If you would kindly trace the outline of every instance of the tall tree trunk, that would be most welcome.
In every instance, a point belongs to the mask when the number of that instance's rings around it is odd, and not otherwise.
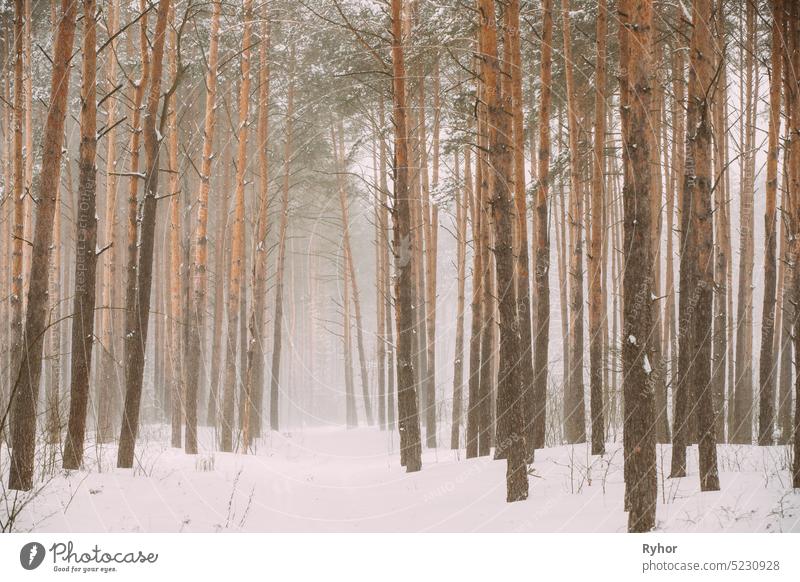
[[[468,202],[470,217],[473,247],[472,287],[471,308],[471,326],[469,348],[470,352],[468,390],[467,426],[466,431],[466,458],[478,457],[479,447],[480,382],[482,329],[482,283],[483,267],[482,262],[483,254],[480,249],[480,238],[482,214],[479,197],[480,183],[475,189],[470,174],[466,192],[471,196]],[[471,148],[467,147],[464,158],[468,160],[471,156]],[[477,174],[481,174],[480,161],[478,161]],[[465,170],[465,180],[467,180],[467,175]]]
[[[692,208],[684,207],[685,212],[691,212],[690,227],[696,242],[697,260],[691,274],[697,278],[689,284],[697,292],[696,310],[691,327],[689,344],[694,361],[690,383],[694,386],[697,411],[697,421],[701,491],[719,491],[719,483],[716,448],[716,423],[711,379],[712,309],[714,279],[713,272],[713,237],[711,151],[712,104],[709,96],[713,93],[714,71],[716,60],[711,26],[714,17],[710,0],[695,0],[693,4],[693,24],[690,51],[690,70],[688,100],[697,108],[696,125],[688,125],[687,130],[692,137],[690,141],[693,177],[690,181]]]
[[[348,265],[347,257],[349,250],[345,247],[342,263],[343,306],[343,340],[344,362],[345,391],[346,425],[348,429],[356,428],[358,424],[354,390],[352,352],[352,328],[350,306],[351,280],[351,276]]]
[[[691,379],[692,367],[692,360],[690,332],[694,317],[692,304],[697,302],[697,291],[690,286],[696,276],[692,272],[697,263],[696,233],[690,228],[690,221],[693,191],[690,187],[690,180],[694,171],[694,162],[691,148],[691,129],[697,127],[697,120],[699,115],[697,102],[690,97],[686,105],[685,128],[685,136],[675,136],[674,139],[685,139],[682,157],[679,152],[679,166],[683,171],[678,198],[679,230],[680,234],[679,259],[678,350],[677,373],[673,382],[673,441],[670,476],[674,478],[686,476],[686,447],[691,441],[690,429],[691,419],[695,414],[694,407],[688,403],[693,400]],[[674,69],[673,74],[680,80],[676,82],[676,98],[681,104],[683,93],[683,60],[679,63],[673,63]]]
[[[239,332],[240,303],[244,300],[242,289],[243,265],[245,258],[245,175],[247,164],[247,151],[249,120],[250,80],[251,26],[253,17],[252,10],[252,0],[245,0],[243,18],[244,26],[241,56],[241,78],[239,90],[239,113],[235,200],[228,301],[228,335],[220,445],[222,452],[232,452],[233,446],[235,396],[238,391],[236,352],[237,336]],[[246,346],[240,342],[239,350],[245,350]]]
[[[169,380],[171,392],[171,443],[174,448],[180,448],[182,444],[182,426],[185,417],[187,424],[187,439],[191,430],[186,396],[184,379],[188,362],[184,358],[186,347],[182,332],[186,325],[182,286],[186,278],[182,272],[183,259],[180,240],[182,235],[181,206],[181,197],[187,194],[180,192],[178,155],[179,139],[177,121],[176,103],[170,102],[167,111],[167,148],[169,173],[168,182],[169,210],[169,264],[166,278],[169,290],[168,307],[169,318],[165,323],[170,339],[171,348],[167,358],[169,369]],[[177,81],[177,34],[173,25],[170,34],[169,68],[171,74]],[[196,405],[193,411],[195,437],[195,443],[193,448],[187,443],[187,453],[196,452]],[[169,18],[174,22],[174,7]]]
[[[46,443],[52,445],[61,443],[62,416],[61,411],[61,339],[63,326],[59,324],[63,313],[61,287],[62,263],[62,198],[60,182],[57,187],[53,232],[54,246],[50,264],[48,295],[50,315],[48,327],[49,361],[46,365],[45,371]],[[58,6],[55,0],[50,1],[50,15],[51,33],[56,33],[58,18]],[[55,456],[51,455],[47,461],[55,464]],[[4,399],[0,399],[1,407]]]
[[[97,441],[105,444],[113,439],[112,405],[119,388],[117,381],[116,339],[114,332],[114,310],[118,297],[118,284],[116,280],[116,267],[117,257],[123,254],[116,249],[118,242],[115,235],[117,223],[117,176],[115,171],[117,159],[116,127],[117,121],[117,101],[115,93],[117,85],[117,58],[108,58],[106,67],[106,84],[109,95],[106,99],[106,127],[110,128],[107,134],[106,165],[105,224],[104,245],[106,249],[102,271],[103,281],[101,303],[103,309],[101,313],[101,330],[102,334],[97,404]],[[109,35],[117,34],[119,26],[119,5],[117,0],[113,0],[108,6],[108,25]],[[112,55],[116,49],[116,40],[112,38],[108,47]]]
[[[186,426],[185,449],[188,454],[197,454],[197,419],[198,393],[206,365],[205,348],[208,254],[208,202],[214,153],[213,148],[216,120],[216,104],[219,28],[221,1],[215,0],[212,6],[208,68],[206,75],[206,92],[202,158],[199,179],[200,183],[197,198],[197,223],[195,235],[192,287],[193,300],[190,312],[188,358],[186,365],[187,374],[186,397]],[[218,220],[225,221],[221,215]]]
[[[798,302],[800,298],[800,271],[796,263],[797,249],[797,234],[800,229],[800,205],[796,199],[800,191],[800,84],[797,73],[800,69],[800,11],[796,2],[792,2],[787,20],[788,35],[790,39],[788,44],[790,50],[786,53],[791,55],[791,73],[787,97],[791,134],[789,161],[789,190],[792,202],[792,246],[791,250],[794,267],[794,298],[795,306],[794,329],[794,355],[800,354],[800,336],[797,332],[798,328],[800,309]],[[800,488],[800,372],[800,362],[795,357],[795,394],[793,458],[792,472],[794,488]]]
[[[525,441],[519,368],[521,353],[519,342],[519,319],[514,291],[513,220],[514,209],[512,200],[513,178],[513,145],[510,141],[513,115],[512,110],[513,99],[509,91],[499,95],[501,68],[497,53],[497,29],[494,0],[479,0],[481,47],[481,73],[486,85],[485,100],[489,123],[489,162],[494,171],[491,180],[493,184],[491,202],[494,220],[494,248],[499,310],[500,348],[497,399],[497,434],[496,447],[507,460],[506,483],[506,501],[511,502],[525,500],[528,495],[528,480],[525,459]],[[514,11],[516,6],[513,2],[504,9]]]
[[[511,0],[507,10],[507,23],[505,34],[504,47],[507,73],[504,77],[510,85],[512,108],[514,183],[514,199],[516,216],[514,253],[517,258],[515,268],[517,299],[520,323],[519,325],[521,357],[519,364],[520,383],[522,388],[523,417],[526,448],[526,457],[532,460],[534,448],[534,387],[531,292],[530,285],[528,222],[528,215],[526,194],[524,149],[525,137],[523,118],[523,101],[519,11],[519,0]]]
[[[24,335],[23,320],[23,247],[25,234],[24,229],[24,178],[23,144],[24,136],[23,132],[25,111],[24,107],[23,74],[24,14],[25,6],[24,0],[15,0],[14,41],[15,51],[14,74],[13,189],[12,257],[11,264],[11,292],[10,296],[11,316],[11,337],[9,384],[17,383],[19,369],[18,365],[24,349],[23,339]],[[12,411],[10,433],[14,434],[14,417],[13,394],[9,392],[9,409]],[[5,432],[6,428],[4,423],[0,427],[0,433]]]
[[[479,85],[479,93],[483,102],[478,104],[478,135],[479,145],[477,158],[478,162],[477,198],[476,209],[480,214],[479,224],[480,232],[477,249],[482,254],[481,263],[481,342],[480,347],[479,390],[477,399],[478,413],[478,456],[489,456],[494,434],[493,427],[494,422],[493,413],[496,374],[494,365],[496,360],[494,350],[496,335],[495,301],[496,295],[492,269],[491,210],[490,204],[492,184],[488,157],[489,141],[488,133],[490,126],[486,105],[486,84],[484,80]],[[482,46],[479,41],[479,51],[483,53]]]
[[[605,315],[603,288],[604,283],[602,238],[605,226],[603,221],[604,199],[605,125],[606,117],[606,101],[605,95],[606,71],[607,0],[601,0],[599,4],[596,34],[597,49],[595,71],[595,112],[594,145],[592,173],[591,216],[591,236],[589,258],[589,286],[590,383],[591,435],[591,454],[603,454],[605,450],[603,386],[603,341],[602,328]]]
[[[435,282],[436,260],[436,233],[433,227],[435,208],[431,205],[430,190],[425,87],[426,76],[422,66],[423,61],[419,58],[418,99],[419,106],[417,131],[420,181],[420,202],[416,205],[419,217],[418,242],[417,249],[419,277],[418,282],[419,315],[420,321],[418,340],[420,344],[422,392],[421,397],[424,401],[426,447],[436,448],[436,397],[435,374]]]
[[[253,301],[249,324],[251,338],[247,348],[247,369],[245,383],[245,414],[242,420],[244,449],[246,452],[253,439],[261,436],[264,369],[264,335],[267,286],[267,249],[269,168],[267,149],[269,138],[269,121],[268,117],[270,72],[269,66],[270,28],[269,13],[265,10],[261,31],[259,78],[258,130],[259,181],[258,214],[254,236]]]
[[[395,279],[396,309],[398,341],[397,351],[398,395],[398,422],[401,441],[401,462],[409,473],[422,469],[420,431],[412,355],[413,335],[413,306],[411,262],[411,224],[409,192],[408,142],[406,96],[406,79],[401,15],[403,0],[391,0],[392,64],[395,147],[394,203],[392,210],[394,233],[393,250],[397,274]]]
[[[32,55],[33,24],[32,13],[33,0],[24,0],[25,23],[24,28],[23,47],[25,67],[24,86],[25,144],[25,174],[24,179],[25,189],[29,194],[33,192],[33,170],[36,157],[34,149],[33,138],[34,129],[33,124],[33,79],[34,69]],[[30,281],[28,274],[31,269],[32,249],[26,243],[22,248],[23,264],[22,269],[23,285],[22,290],[23,308],[26,309],[26,295]],[[23,198],[24,216],[24,240],[30,241],[33,229],[34,207],[32,195]]]
[[[65,445],[63,464],[64,469],[78,469],[82,463],[94,339],[96,284],[97,240],[96,193],[96,168],[95,163],[97,144],[96,113],[97,109],[96,90],[96,27],[95,16],[96,6],[94,0],[83,0],[83,17],[84,33],[81,102],[81,135],[79,165],[79,198],[77,210],[76,240],[75,285],[72,330],[70,405],[67,439]]]
[[[127,241],[126,264],[124,346],[124,372],[126,399],[129,370],[127,363],[129,354],[133,349],[134,337],[131,332],[136,324],[136,305],[139,213],[140,147],[142,131],[142,105],[151,73],[151,58],[147,36],[147,12],[145,0],[140,0],[139,8],[143,15],[140,19],[139,43],[142,66],[140,79],[132,82],[133,98],[132,130],[129,148],[130,154],[130,170],[128,197],[126,243]],[[136,422],[138,428],[138,412]],[[125,429],[121,426],[120,431]]]
[[[213,331],[211,353],[212,357],[209,392],[207,407],[206,421],[209,426],[218,426],[219,402],[219,389],[221,378],[222,351],[223,332],[225,264],[228,221],[228,215],[231,156],[229,147],[224,147],[223,166],[223,177],[217,210],[217,232],[215,240],[214,279],[214,302]]]
[[[382,281],[383,295],[377,299],[384,302],[384,310],[386,342],[387,380],[387,425],[390,430],[394,430],[396,413],[395,376],[394,343],[392,325],[392,308],[390,247],[388,238],[389,220],[389,194],[387,179],[387,145],[383,133],[380,138],[379,155],[379,164],[381,199],[380,215],[381,235],[381,248],[383,271],[383,277]],[[386,125],[385,112],[383,96],[381,96],[380,103],[379,120],[382,132]]]
[[[779,294],[778,304],[780,308],[780,324],[777,328],[776,335],[780,348],[779,397],[777,414],[779,430],[778,444],[790,444],[793,429],[792,420],[793,416],[792,403],[792,351],[793,305],[793,264],[788,237],[791,229],[787,223],[791,221],[792,211],[788,162],[789,158],[790,148],[785,146],[783,150],[782,178],[783,182],[781,208],[781,238],[779,278],[778,286]],[[784,83],[788,80],[788,53],[784,49]],[[791,142],[789,135],[791,123],[785,123],[784,143],[788,146]],[[787,10],[784,4],[783,37],[788,39],[786,18]],[[787,113],[790,109],[790,94],[787,89],[785,101]],[[788,48],[788,42],[783,48]]]
[[[726,382],[726,370],[732,368],[732,359],[728,357],[730,348],[728,340],[730,311],[729,302],[731,289],[729,264],[731,256],[728,180],[726,114],[727,94],[723,91],[721,95],[716,93],[713,97],[714,121],[712,129],[714,144],[714,174],[717,185],[715,189],[716,203],[716,232],[717,252],[715,268],[714,343],[714,367],[712,371],[712,381],[714,385],[714,398],[717,415],[717,442],[726,442],[725,388]],[[718,46],[725,46],[725,20],[722,16],[721,8],[723,4],[721,0],[717,5],[719,17],[715,19],[716,35]],[[727,87],[726,67],[724,63],[725,53],[721,51],[718,57],[718,65],[721,69],[719,87]]]
[[[776,284],[776,199],[778,180],[778,136],[780,131],[781,77],[781,36],[782,30],[781,21],[783,9],[782,0],[773,0],[772,5],[773,20],[771,34],[770,106],[769,115],[765,223],[764,292],[762,318],[761,351],[759,365],[759,429],[758,443],[765,446],[772,444],[775,418],[775,405],[773,344],[775,324]]]
[[[663,187],[661,167],[660,146],[661,122],[664,105],[664,90],[659,73],[661,56],[663,52],[661,42],[654,42],[651,48],[654,74],[651,131],[652,142],[650,150],[651,162],[651,203],[653,207],[651,211],[651,238],[653,242],[653,295],[661,298],[661,270],[662,206],[662,191]],[[653,381],[655,393],[656,427],[656,438],[658,443],[666,444],[670,442],[669,425],[667,410],[667,387],[664,375],[664,347],[661,342],[662,319],[661,300],[653,304],[653,318],[654,332],[651,337],[653,356],[652,366],[655,371]]]
[[[556,252],[558,263],[560,320],[561,326],[562,366],[562,412],[560,416],[561,422],[555,424],[562,429],[557,435],[557,442],[561,442],[564,433],[563,414],[563,398],[570,381],[570,369],[571,365],[569,335],[568,293],[569,287],[567,259],[568,238],[567,227],[567,199],[562,175],[558,181],[558,191],[554,198],[554,213],[555,211],[555,199],[559,202],[558,215],[556,220],[555,235],[557,248]],[[559,107],[558,120],[558,145],[556,158],[561,159],[565,146],[563,137],[564,120],[563,107]]]
[[[740,246],[739,281],[737,307],[736,348],[734,398],[734,416],[731,428],[731,442],[738,444],[752,444],[753,396],[752,351],[752,323],[753,245],[753,213],[755,146],[755,111],[758,98],[757,76],[754,72],[755,67],[753,54],[755,50],[755,9],[752,3],[747,3],[747,17],[745,60],[745,105],[742,115],[744,127],[744,138],[742,156],[743,173],[740,188],[740,221],[741,227]]]
[[[374,212],[375,234],[375,254],[376,274],[375,283],[376,305],[376,348],[378,392],[378,422],[381,432],[386,429],[387,406],[386,395],[386,346],[385,313],[386,305],[383,285],[385,265],[383,259],[384,230],[385,226],[382,221],[382,192],[379,185],[378,173],[386,169],[379,169],[378,154],[378,142],[374,133],[372,139],[373,183],[375,190]],[[381,95],[380,100],[381,110],[379,115],[383,116]],[[374,127],[375,133],[382,130]]]
[[[570,166],[570,203],[569,220],[571,237],[570,262],[569,267],[571,279],[569,304],[570,308],[569,316],[570,372],[564,395],[564,418],[565,438],[567,443],[580,443],[586,440],[585,424],[583,369],[583,254],[582,237],[583,205],[580,180],[577,107],[577,96],[574,89],[569,10],[568,0],[562,0],[562,21],[567,102],[568,131]]]
[[[55,195],[60,176],[60,167],[69,88],[69,64],[75,35],[77,4],[69,0],[62,0],[62,12],[54,44],[51,98],[44,130],[42,163],[37,200],[37,218],[33,241],[32,260],[20,365],[11,394],[14,421],[11,441],[13,445],[9,475],[9,490],[31,490],[33,483],[37,404],[46,318],[48,265],[52,243],[54,214],[56,209]]]
[[[652,273],[653,268],[650,224],[651,220],[650,163],[649,149],[653,140],[648,134],[648,118],[651,113],[652,85],[654,78],[651,62],[652,22],[652,0],[625,0],[619,5],[621,106],[624,176],[624,236],[625,264],[623,290],[624,329],[622,346],[624,407],[624,446],[626,497],[629,532],[647,532],[655,526],[657,487],[655,433],[655,417],[650,338],[653,324]]]
[[[455,181],[458,189],[456,195],[456,232],[457,256],[456,260],[457,280],[456,328],[453,383],[453,403],[450,446],[454,450],[459,450],[463,410],[464,329],[465,287],[466,259],[466,220],[467,206],[472,195],[472,180],[470,152],[469,148],[465,148],[464,167],[465,182],[462,187],[459,172],[459,161],[457,151],[454,155],[454,163]]]
[[[535,219],[536,246],[534,275],[536,290],[536,331],[534,355],[534,370],[532,434],[533,448],[543,448],[545,443],[549,334],[550,318],[550,300],[549,279],[550,257],[549,223],[548,204],[550,176],[549,172],[551,151],[550,138],[550,120],[552,57],[552,37],[553,31],[552,0],[543,0],[542,11],[543,26],[541,56],[541,88],[538,125],[539,133],[537,158],[538,162]]]
[[[170,9],[170,0],[159,0],[158,13],[152,57],[152,72],[143,129],[146,171],[145,176],[145,187],[139,241],[139,250],[136,271],[136,291],[132,324],[126,335],[129,340],[125,350],[126,392],[117,463],[119,468],[129,468],[133,466],[134,449],[138,428],[145,354],[149,322],[149,311],[152,279],[156,213],[159,179],[159,136],[156,128],[161,92],[161,75],[167,20]]]
[[[57,444],[61,442],[62,419],[61,414],[61,341],[62,327],[59,322],[62,316],[61,272],[62,252],[61,218],[62,206],[61,188],[59,186],[56,193],[56,207],[54,219],[54,247],[51,259],[48,296],[50,304],[50,322],[48,326],[49,359],[45,381],[46,391],[45,397],[46,413],[46,432],[48,444]],[[54,2],[52,8],[55,12],[56,6]]]

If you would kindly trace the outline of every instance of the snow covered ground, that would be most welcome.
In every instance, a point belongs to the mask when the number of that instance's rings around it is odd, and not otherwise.
[[[382,433],[376,429],[317,428],[276,435],[259,443],[257,455],[213,453],[212,433],[204,433],[206,452],[194,457],[169,447],[168,426],[144,426],[137,445],[138,465],[134,470],[115,469],[116,449],[112,446],[86,451],[91,471],[57,472],[17,517],[14,531],[73,532],[211,532],[219,531],[280,532],[518,532],[625,532],[621,444],[610,445],[606,457],[588,457],[586,446],[562,446],[538,451],[530,480],[530,498],[523,503],[505,503],[505,462],[484,458],[467,460],[450,449],[424,450],[423,471],[408,475],[400,466],[396,433]],[[792,491],[789,473],[790,453],[787,447],[719,446],[721,492],[699,493],[696,446],[688,450],[689,477],[669,480],[670,446],[658,447],[659,481],[658,530],[665,531],[711,532],[800,532],[800,492]],[[7,512],[12,498],[6,495],[0,513]],[[6,469],[8,450],[1,455]]]

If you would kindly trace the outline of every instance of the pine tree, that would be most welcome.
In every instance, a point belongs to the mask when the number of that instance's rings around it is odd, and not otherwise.
[[[77,211],[75,286],[72,331],[70,410],[68,429],[63,465],[65,469],[78,469],[82,462],[94,338],[97,250],[96,183],[96,168],[95,163],[97,143],[96,113],[97,109],[96,90],[96,26],[95,17],[96,5],[94,0],[83,0],[83,19],[84,31],[81,106],[81,137],[79,167],[79,201]]]
[[[654,396],[652,388],[652,377],[650,337],[653,325],[652,306],[652,241],[650,235],[651,219],[649,149],[652,142],[648,129],[653,78],[650,47],[652,40],[652,0],[625,0],[619,7],[620,21],[620,113],[622,122],[624,186],[623,190],[625,267],[623,286],[623,329],[622,356],[623,361],[625,493],[629,532],[645,532],[654,528],[657,493]]]
[[[161,97],[161,77],[167,20],[170,9],[170,0],[159,0],[158,11],[152,55],[152,67],[149,90],[143,126],[145,165],[144,193],[136,269],[136,285],[134,307],[128,332],[130,340],[126,346],[125,362],[126,378],[125,404],[119,442],[117,465],[121,468],[133,467],[134,449],[139,425],[139,412],[141,401],[145,353],[149,322],[149,312],[153,267],[153,256],[155,237],[156,209],[159,181],[159,136],[156,128]]]
[[[51,97],[43,137],[42,165],[37,198],[37,218],[32,247],[32,259],[20,366],[11,392],[13,421],[11,441],[13,445],[9,475],[9,488],[13,490],[31,490],[33,482],[37,402],[38,398],[46,315],[48,266],[52,244],[54,216],[56,207],[55,195],[59,179],[67,100],[69,92],[69,64],[75,35],[77,7],[71,0],[62,0],[62,13],[54,43]]]
[[[401,444],[401,462],[408,472],[421,470],[421,451],[419,422],[415,384],[415,374],[412,361],[412,283],[410,263],[411,241],[411,221],[409,201],[408,132],[407,128],[406,83],[404,55],[404,42],[401,19],[403,0],[391,0],[392,57],[394,146],[395,157],[394,170],[394,200],[392,215],[394,230],[393,251],[397,275],[395,281],[397,330],[398,340],[397,351],[398,421]]]

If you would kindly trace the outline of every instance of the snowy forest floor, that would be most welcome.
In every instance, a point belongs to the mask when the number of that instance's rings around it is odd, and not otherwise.
[[[400,465],[396,433],[371,429],[315,428],[276,434],[260,442],[255,455],[205,452],[193,457],[170,447],[168,426],[144,425],[138,442],[136,469],[115,469],[116,447],[109,444],[86,452],[87,471],[55,471],[29,499],[19,493],[14,531],[70,532],[203,532],[230,531],[271,532],[625,532],[627,519],[623,509],[623,465],[621,443],[611,444],[605,457],[589,457],[586,445],[560,446],[537,451],[530,478],[530,497],[526,502],[505,503],[505,461],[463,458],[463,451],[424,449],[422,472],[408,475]],[[719,446],[720,492],[699,493],[696,445],[688,450],[689,475],[681,479],[669,479],[670,445],[658,445],[658,531],[703,532],[800,532],[800,493],[791,490],[789,447]],[[16,499],[4,490],[0,512],[5,522]],[[7,479],[8,450],[2,449],[2,479]],[[213,432],[204,432],[205,451],[213,450]]]

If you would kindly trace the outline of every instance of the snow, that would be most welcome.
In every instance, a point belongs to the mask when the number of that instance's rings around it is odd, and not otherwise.
[[[652,371],[652,368],[648,357],[645,353],[643,360],[643,368],[645,372],[645,374],[650,375]]]
[[[209,532],[221,531],[278,532],[625,532],[627,517],[623,510],[623,469],[621,443],[610,443],[605,457],[590,456],[585,445],[555,447],[537,451],[530,481],[530,499],[512,504],[505,503],[505,463],[487,457],[465,460],[462,451],[424,449],[422,471],[408,474],[399,465],[398,434],[374,429],[315,428],[274,435],[260,442],[255,455],[211,452],[213,436],[206,428],[201,431],[201,454],[192,457],[169,447],[169,426],[145,425],[141,430],[135,469],[115,469],[116,446],[87,446],[86,459],[92,471],[59,471],[23,511],[14,529],[47,532]],[[719,446],[721,492],[699,492],[697,448],[688,448],[688,477],[669,480],[670,445],[657,450],[658,492],[657,529],[663,531],[726,532],[800,531],[800,493],[791,490],[788,447]],[[3,476],[7,475],[8,450],[4,449],[0,458]]]

